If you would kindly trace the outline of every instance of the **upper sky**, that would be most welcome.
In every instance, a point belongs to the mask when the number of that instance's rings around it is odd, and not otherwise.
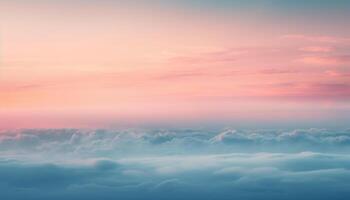
[[[335,127],[345,126],[350,117],[350,67],[350,0],[327,1],[323,0],[258,0],[254,1],[232,0],[151,0],[147,1],[77,0],[1,0],[0,5],[0,60],[0,128],[30,128],[135,126],[154,125],[158,126],[217,125],[280,127],[280,126]]]

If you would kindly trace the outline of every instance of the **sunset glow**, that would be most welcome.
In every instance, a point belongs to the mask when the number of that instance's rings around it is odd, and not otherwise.
[[[123,3],[116,1],[14,1],[1,1],[1,54],[0,117],[8,121],[0,125],[4,127],[32,127],[41,126],[35,121],[48,119],[48,126],[65,126],[80,127],[87,123],[92,127],[106,126],[123,123],[124,119],[135,124],[148,122],[165,124],[164,115],[169,121],[178,119],[198,121],[213,118],[234,123],[243,115],[255,117],[254,111],[263,112],[273,118],[279,118],[280,113],[290,119],[295,117],[291,109],[314,125],[307,108],[316,110],[334,121],[334,117],[325,115],[342,110],[338,115],[348,114],[350,91],[349,65],[350,61],[350,29],[342,18],[350,15],[332,3],[320,3],[317,10],[308,11],[313,4],[286,3],[271,1],[239,4],[233,1],[220,1],[214,4],[178,1]],[[63,123],[57,118],[73,116],[74,122]],[[294,9],[299,14],[291,13]]]

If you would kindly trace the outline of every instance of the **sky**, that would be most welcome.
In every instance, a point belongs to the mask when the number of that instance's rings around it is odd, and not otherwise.
[[[6,129],[21,128],[78,128],[164,126],[169,127],[204,126],[271,127],[347,127],[347,122],[350,118],[350,28],[347,21],[350,17],[350,2],[345,0],[327,1],[323,0],[295,1],[261,0],[257,1],[225,0],[134,1],[90,0],[1,0],[0,8],[0,128]]]

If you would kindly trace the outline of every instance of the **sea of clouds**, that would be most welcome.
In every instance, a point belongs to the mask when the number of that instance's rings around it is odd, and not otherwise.
[[[277,199],[347,199],[350,195],[350,130],[305,129],[291,130],[237,130],[228,128],[223,130],[162,129],[94,130],[67,129],[13,130],[0,132],[0,199],[10,200],[25,199],[88,199],[169,199],[173,200],[202,199]]]

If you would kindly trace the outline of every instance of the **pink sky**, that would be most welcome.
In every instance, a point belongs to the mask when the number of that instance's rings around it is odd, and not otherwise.
[[[323,27],[316,24],[314,30],[309,27],[312,20],[301,23],[288,24],[263,13],[252,14],[242,13],[238,14],[226,13],[215,9],[207,11],[191,10],[189,6],[130,4],[109,5],[108,3],[52,3],[37,1],[26,3],[15,1],[0,2],[1,32],[0,104],[0,127],[8,128],[37,127],[100,127],[120,124],[159,123],[169,121],[187,122],[192,121],[202,122],[215,121],[275,121],[272,119],[303,120],[339,119],[338,111],[348,111],[350,107],[350,38],[341,32],[350,33],[346,26],[341,31],[337,24],[327,24]]]

